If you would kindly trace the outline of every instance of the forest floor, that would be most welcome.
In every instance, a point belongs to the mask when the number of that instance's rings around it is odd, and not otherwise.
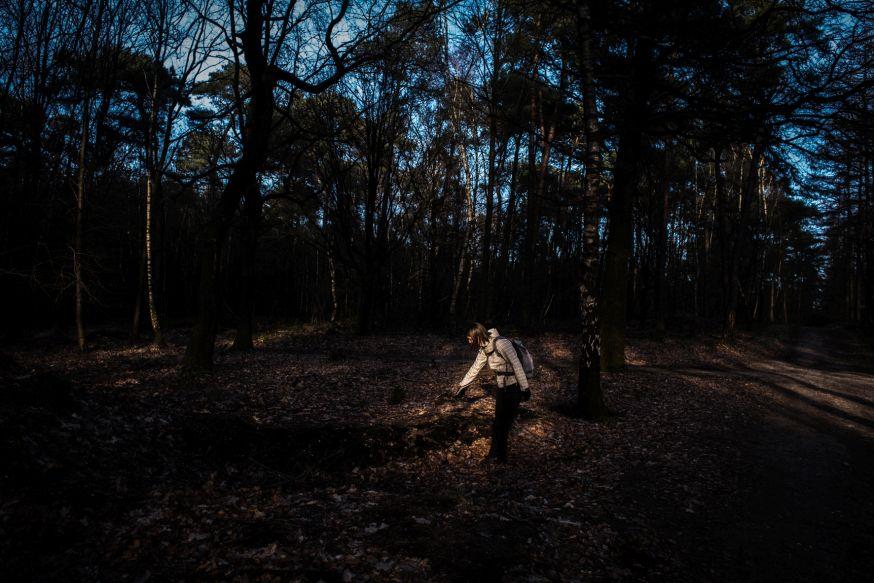
[[[632,339],[627,371],[603,374],[605,397],[615,416],[597,423],[567,416],[574,394],[573,338],[564,334],[525,338],[541,370],[511,438],[510,464],[498,467],[480,463],[488,448],[493,402],[484,383],[460,401],[445,396],[475,356],[462,342],[441,336],[353,336],[300,329],[265,332],[254,353],[232,353],[223,337],[214,372],[193,378],[179,373],[185,337],[171,335],[171,347],[159,351],[103,336],[86,355],[47,340],[6,348],[0,359],[0,574],[3,580],[474,581],[867,581],[874,565],[874,351],[853,332],[838,328],[803,328],[725,345],[715,338]]]

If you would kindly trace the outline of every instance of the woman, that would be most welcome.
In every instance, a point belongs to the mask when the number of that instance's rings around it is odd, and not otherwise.
[[[518,412],[520,402],[530,396],[527,379],[522,365],[511,342],[507,339],[500,336],[495,328],[487,330],[481,323],[475,323],[468,332],[467,341],[470,346],[478,349],[478,354],[473,364],[461,382],[455,396],[462,396],[486,363],[495,374],[497,387],[495,393],[496,400],[491,445],[487,458],[493,458],[499,463],[505,463],[507,459],[508,438],[513,421]]]

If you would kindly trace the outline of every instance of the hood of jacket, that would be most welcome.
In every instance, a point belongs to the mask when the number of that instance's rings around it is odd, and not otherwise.
[[[489,341],[483,348],[486,352],[490,352],[494,350],[494,340],[501,336],[496,328],[492,328],[488,330],[489,337]]]

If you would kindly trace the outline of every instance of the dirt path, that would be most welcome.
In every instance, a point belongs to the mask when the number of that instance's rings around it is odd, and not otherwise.
[[[716,563],[724,562],[723,578],[732,580],[853,581],[869,580],[874,564],[874,369],[860,359],[861,346],[837,332],[819,329],[802,329],[792,350],[782,358],[752,360],[746,369],[720,370],[688,369],[676,371],[683,375],[721,377],[752,397],[761,406],[737,438],[742,460],[736,499],[715,510],[710,520],[715,545]]]

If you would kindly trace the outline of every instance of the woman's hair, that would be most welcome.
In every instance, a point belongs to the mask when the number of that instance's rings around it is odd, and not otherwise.
[[[477,323],[473,323],[467,334],[478,347],[488,344],[489,338],[488,332],[484,325]]]

